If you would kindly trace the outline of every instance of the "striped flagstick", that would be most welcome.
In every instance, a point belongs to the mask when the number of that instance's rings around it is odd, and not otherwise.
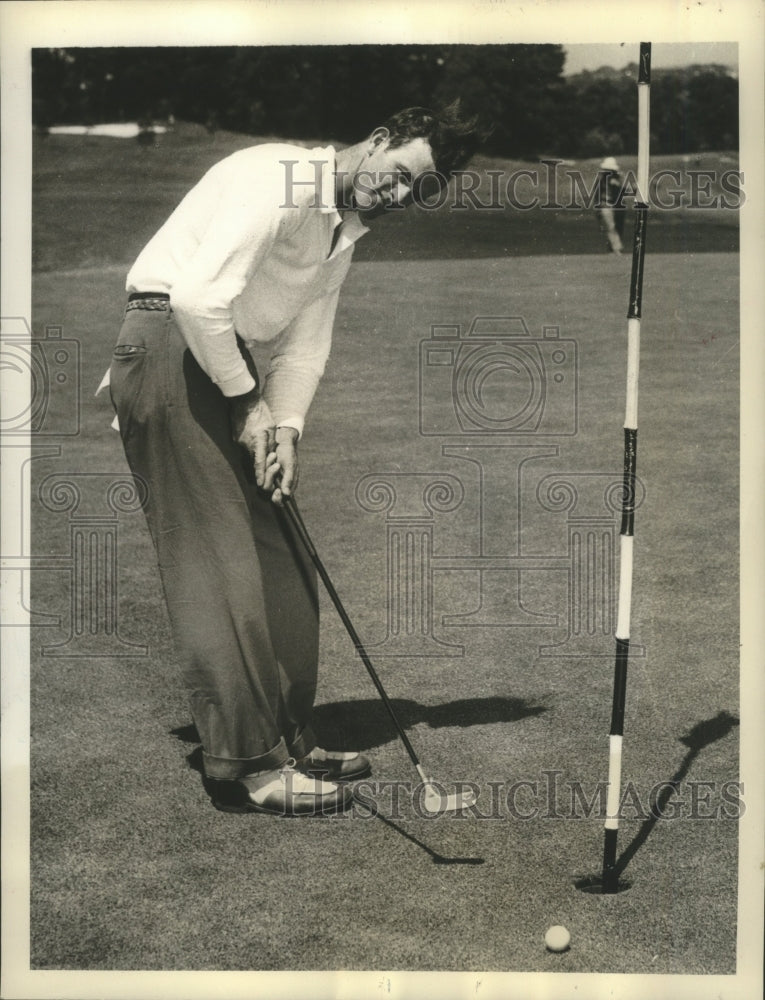
[[[637,439],[638,388],[643,271],[648,210],[650,119],[650,77],[651,43],[640,43],[638,86],[638,162],[632,268],[628,314],[628,341],[626,407],[624,427],[624,469],[622,515],[620,538],[620,571],[613,698],[609,745],[609,765],[602,884],[602,892],[616,892],[618,883],[616,861],[621,785],[622,750],[630,635]]]

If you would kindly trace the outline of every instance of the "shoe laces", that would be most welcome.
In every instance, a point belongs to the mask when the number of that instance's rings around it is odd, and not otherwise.
[[[333,784],[309,777],[296,769],[296,758],[289,758],[279,770],[281,780],[285,787],[289,781],[292,792],[298,793],[302,792],[314,794],[331,792],[336,788]]]

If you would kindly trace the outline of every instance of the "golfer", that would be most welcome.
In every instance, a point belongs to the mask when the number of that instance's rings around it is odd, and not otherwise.
[[[308,410],[327,361],[340,288],[350,266],[355,242],[367,231],[366,221],[414,202],[420,182],[433,177],[443,183],[466,164],[479,139],[474,124],[461,118],[458,102],[439,113],[416,107],[399,112],[362,142],[341,150],[269,143],[244,149],[217,163],[187,195],[141,253],[127,276],[128,303],[110,370],[110,388],[128,464],[149,486],[145,512],[156,552],[171,625],[194,721],[202,743],[205,776],[215,806],[224,810],[306,815],[343,810],[353,798],[346,781],[370,774],[369,761],[360,754],[318,748],[311,724],[318,669],[318,594],[314,570],[281,507],[298,483],[298,445]],[[267,343],[271,361],[261,380],[247,347]]]
[[[623,249],[624,230],[626,211],[623,203],[624,191],[624,184],[618,162],[612,157],[607,157],[601,162],[598,175],[598,211],[602,225],[605,230],[609,247],[612,253],[620,254]]]

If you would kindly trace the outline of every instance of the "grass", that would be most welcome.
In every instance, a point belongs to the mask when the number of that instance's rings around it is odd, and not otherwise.
[[[180,123],[175,131],[158,137],[156,147],[102,137],[36,136],[34,150],[33,254],[36,271],[130,263],[191,186],[215,161],[254,142],[250,136],[224,132],[209,134],[203,127]],[[598,161],[564,162],[558,167],[554,202],[567,206],[564,210],[506,211],[502,210],[451,212],[448,203],[440,210],[403,213],[386,220],[385,227],[378,227],[374,240],[361,240],[356,255],[358,261],[484,258],[561,253],[601,253],[606,245],[593,212],[577,207],[566,172],[580,170],[589,190],[592,186]],[[730,252],[738,249],[737,212],[727,209],[683,209],[655,212],[651,221],[651,252]],[[682,190],[691,197],[689,169],[722,172],[737,168],[736,154],[706,153],[686,162],[682,156],[656,158],[652,170],[680,170]],[[539,187],[519,181],[516,195],[524,203],[536,195],[544,205],[549,197],[541,182],[547,175],[541,165],[479,156],[472,165],[476,171],[501,170],[508,176],[521,169],[536,169],[540,178]],[[478,188],[481,202],[491,204],[489,181]],[[663,203],[670,204],[669,179],[661,184]],[[623,158],[622,169],[636,171],[635,158]],[[717,183],[710,188],[712,198],[724,194]],[[318,140],[304,144],[326,145]]]
[[[34,608],[61,615],[62,627],[36,628],[32,644],[32,966],[39,969],[420,970],[723,974],[735,972],[737,825],[733,819],[626,819],[619,834],[630,890],[607,899],[579,892],[575,880],[599,870],[603,821],[550,817],[545,784],[557,773],[564,814],[571,782],[591,788],[606,777],[612,658],[541,658],[538,647],[561,638],[561,627],[446,629],[440,620],[476,606],[476,577],[455,571],[435,573],[435,631],[440,639],[465,646],[465,656],[446,658],[372,656],[421,756],[436,779],[480,783],[479,810],[491,816],[489,783],[538,782],[538,816],[423,820],[402,800],[400,817],[292,821],[220,814],[211,808],[196,768],[199,754],[175,668],[150,542],[139,514],[119,517],[119,627],[123,639],[149,645],[148,657],[66,659],[38,654],[69,633],[69,577],[51,569],[34,573]],[[359,632],[371,645],[385,639],[385,515],[368,513],[355,501],[355,486],[366,473],[451,474],[462,479],[466,497],[460,510],[434,518],[435,556],[476,553],[479,539],[475,467],[441,451],[442,439],[419,436],[418,357],[432,323],[468,324],[477,315],[523,315],[532,331],[555,324],[579,351],[578,433],[555,441],[559,453],[529,463],[522,486],[523,552],[565,552],[565,515],[545,512],[533,500],[542,475],[620,471],[629,259],[560,253],[552,236],[541,255],[412,260],[392,252],[353,265],[342,297],[331,361],[317,395],[302,450],[301,510]],[[651,253],[646,261],[638,470],[647,492],[637,516],[633,635],[647,652],[630,667],[624,773],[641,793],[676,776],[687,800],[694,781],[715,782],[712,807],[721,806],[720,786],[738,778],[737,734],[738,696],[738,394],[737,257],[724,253]],[[181,172],[188,178],[224,151],[201,135],[170,163],[139,146],[103,171],[113,149],[69,139],[54,174],[39,157],[34,328],[58,323],[82,344],[81,433],[63,443],[61,457],[36,459],[35,482],[54,472],[123,474],[126,468],[105,401],[93,397],[119,328],[125,265],[163,213],[158,201],[125,215],[137,187],[167,177],[158,198],[175,201]],[[322,676],[315,715],[323,737],[371,751],[377,780],[412,780],[415,775],[329,602],[323,600]],[[67,554],[69,520],[33,504],[35,553]],[[533,608],[564,615],[566,584],[560,574],[530,573],[525,597]],[[557,957],[544,951],[543,932],[556,922],[572,931],[572,949]],[[509,454],[490,467],[498,497],[515,495]],[[74,224],[96,173],[101,185],[84,232]],[[688,745],[695,726],[714,719],[694,754]],[[703,244],[689,221],[682,240]],[[136,159],[152,164],[136,179]],[[433,863],[440,857],[481,863]]]

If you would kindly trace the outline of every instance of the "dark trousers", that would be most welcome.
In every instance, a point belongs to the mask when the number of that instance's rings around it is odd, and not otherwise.
[[[315,697],[318,657],[318,598],[315,571],[284,514],[255,485],[248,453],[232,440],[228,402],[197,364],[182,338],[170,309],[127,311],[110,369],[110,389],[130,470],[149,485],[145,513],[156,551],[173,634],[194,719],[203,747],[205,771],[212,778],[233,778],[282,765],[290,756],[303,756],[316,746],[309,722]]]

